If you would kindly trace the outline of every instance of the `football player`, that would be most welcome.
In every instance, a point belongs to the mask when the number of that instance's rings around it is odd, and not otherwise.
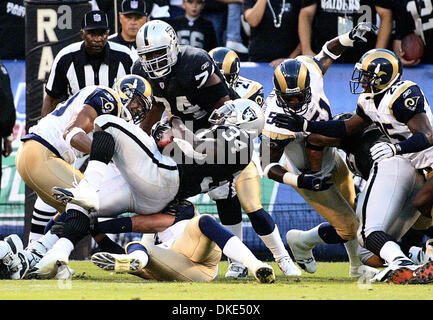
[[[357,206],[357,215],[360,221],[360,226],[358,230],[358,240],[363,248],[367,247],[364,241],[365,234],[369,234],[373,231],[383,231],[396,240],[400,240],[419,218],[418,214],[412,204],[413,199],[423,183],[423,178],[405,157],[398,156],[379,162],[374,163],[369,151],[374,144],[391,141],[373,124],[352,135],[341,138],[331,138],[316,134],[308,135],[308,142],[317,147],[334,146],[346,152],[346,162],[351,171],[356,175],[368,182],[358,197]],[[374,279],[387,280],[393,283],[419,283],[417,279],[412,277],[413,271],[419,269],[421,264],[427,263],[430,259],[428,251],[412,247],[406,253],[418,251],[417,254],[406,255],[404,249],[400,250],[400,265],[405,266],[394,271],[396,264],[385,260],[389,266]],[[367,265],[377,267],[383,266],[383,262],[369,250],[361,249],[360,254],[361,261]],[[355,113],[347,112],[336,116],[333,120],[343,120],[351,118]],[[393,186],[390,191],[389,185]],[[316,158],[314,161],[321,161]]]
[[[228,100],[239,98],[238,94],[228,86],[220,70],[206,51],[186,45],[180,45],[175,32],[169,24],[159,20],[152,20],[144,25],[140,30],[137,36],[137,49],[140,59],[136,61],[133,67],[133,73],[140,75],[147,79],[151,84],[154,96],[154,102],[148,116],[142,124],[142,128],[149,133],[154,123],[161,119],[164,111],[181,118],[184,123],[193,128],[194,133],[210,127],[208,120],[213,111],[220,107]],[[232,215],[236,217],[241,216],[241,205],[247,212],[253,228],[272,253],[279,266],[286,275],[291,275],[292,271],[299,274],[299,269],[293,270],[293,264],[272,218],[259,204],[256,211],[247,207],[248,203],[238,198],[232,187],[234,183],[228,183],[213,191],[209,196],[215,200],[219,216],[224,217]],[[247,171],[241,179],[246,181],[254,178]],[[244,193],[246,197],[250,197],[249,192],[257,193],[258,190],[250,189]],[[236,226],[235,234],[239,234],[240,227]]]
[[[224,47],[218,47],[209,51],[209,54],[216,64],[225,78],[230,88],[234,90],[241,98],[249,99],[256,102],[258,105],[262,106],[264,102],[264,89],[261,84],[243,77],[239,76],[240,68],[240,60],[235,51]],[[239,188],[238,196],[240,199],[241,205],[247,215],[260,210],[264,210],[260,200],[260,190],[259,173],[255,164],[260,162],[253,157],[253,161],[245,170],[243,187]],[[232,212],[221,212],[219,216],[221,223],[235,234],[242,240],[243,239],[242,226],[242,212],[239,210]],[[229,261],[228,270],[224,276],[231,278],[241,278],[248,274],[246,267],[238,262],[234,261]]]
[[[218,264],[223,253],[235,261],[242,261],[254,275],[260,283],[271,283],[275,281],[275,277],[272,267],[258,260],[243,242],[227,229],[217,222],[209,215],[196,215],[191,219],[181,220],[163,231],[155,234],[154,238],[149,239],[149,235],[144,235],[142,240],[129,243],[125,249],[126,254],[115,254],[104,252],[94,254],[91,259],[94,264],[104,270],[135,274],[146,279],[165,281],[193,281],[208,282],[213,280],[218,272]]]
[[[16,167],[24,182],[37,193],[44,202],[61,212],[65,212],[65,205],[53,197],[51,189],[55,186],[60,186],[66,188],[71,187],[82,179],[83,174],[73,166],[74,162],[85,154],[90,153],[94,122],[97,117],[104,114],[109,114],[117,117],[121,116],[128,120],[133,118],[137,121],[143,118],[149,107],[141,96],[149,94],[143,90],[132,99],[128,105],[122,105],[121,99],[116,91],[104,86],[89,86],[81,90],[64,102],[59,104],[52,112],[40,120],[37,125],[30,128],[29,133],[22,138],[23,143],[18,149],[16,159]],[[41,251],[44,246],[33,240],[29,246],[29,251],[34,251],[34,262],[40,259]],[[141,79],[143,84],[145,79]]]
[[[371,180],[376,176],[380,162],[396,156],[408,160],[415,169],[426,170],[431,170],[433,162],[433,148],[432,113],[423,92],[416,83],[408,80],[401,80],[402,72],[402,66],[398,57],[391,51],[384,49],[374,49],[365,53],[355,67],[350,84],[352,93],[360,94],[357,105],[356,114],[346,120],[340,120],[316,122],[295,114],[279,114],[276,118],[276,126],[294,131],[306,131],[339,138],[352,135],[374,123],[390,141],[376,143],[369,151],[375,163]],[[414,273],[409,270],[418,269],[405,259],[394,237],[384,230],[377,228],[367,229],[363,222],[360,235],[366,248],[389,263],[391,269],[395,271],[402,282],[410,282]],[[387,211],[387,207],[394,205],[394,201],[390,203],[384,201],[380,194],[389,189],[389,183],[385,186],[377,187],[377,192],[367,192],[361,202],[365,204],[362,208],[362,219],[367,219],[370,200],[374,198],[378,201],[382,212]],[[417,271],[419,281],[430,281],[433,267],[429,264]],[[370,181],[369,189],[379,185]],[[407,193],[396,194],[406,199]],[[407,179],[419,179],[408,175]],[[374,217],[371,221],[375,227]]]
[[[323,165],[317,169],[310,166],[307,155],[314,147],[306,141],[307,134],[297,134],[289,129],[277,126],[276,115],[283,113],[293,113],[311,120],[323,121],[331,119],[331,111],[328,100],[323,89],[323,77],[328,69],[347,47],[351,46],[357,41],[366,41],[365,34],[377,30],[371,23],[360,23],[349,32],[333,39],[324,44],[321,52],[315,57],[301,56],[295,59],[284,60],[274,71],[274,89],[265,102],[265,114],[266,122],[262,137],[262,143],[266,144],[270,151],[270,164],[263,163],[264,172],[267,177],[278,182],[292,185],[299,194],[323,217],[328,221],[321,224],[305,235],[309,239],[301,239],[301,231],[295,230],[289,230],[286,235],[286,239],[299,266],[309,273],[314,273],[317,268],[312,252],[313,248],[319,244],[327,244],[344,243],[349,257],[350,265],[349,276],[358,278],[361,274],[358,270],[362,264],[357,254],[356,230],[359,226],[354,209],[355,193],[353,179],[346,165],[335,148],[326,148],[319,150],[323,155]],[[308,172],[325,177],[317,181],[317,192],[303,189],[302,181],[297,178]],[[279,165],[280,158],[284,154],[286,158],[284,166]],[[333,184],[328,179],[332,180]]]

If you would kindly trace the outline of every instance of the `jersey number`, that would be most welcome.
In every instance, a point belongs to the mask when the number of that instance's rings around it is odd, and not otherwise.
[[[51,114],[58,117],[62,116],[66,109],[73,101],[75,99],[79,92],[76,93],[76,94],[71,97],[63,104],[59,104],[59,105]]]
[[[240,135],[240,132],[238,128],[234,127],[230,127],[228,130],[224,131],[221,135],[228,143]],[[240,140],[237,139],[233,141],[233,145],[235,145],[231,147],[231,153],[235,153],[240,151],[248,146],[247,143],[244,142]]]

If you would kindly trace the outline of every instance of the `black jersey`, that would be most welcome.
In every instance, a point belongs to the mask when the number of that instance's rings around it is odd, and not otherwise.
[[[346,152],[346,162],[350,170],[355,174],[362,177],[364,180],[368,180],[369,174],[373,164],[373,161],[370,154],[370,148],[375,144],[379,142],[390,142],[388,138],[375,126],[371,125],[364,130],[353,135],[345,137],[338,148]]]
[[[207,99],[203,95],[209,95],[209,92],[203,92],[203,86],[211,74],[215,74],[220,78],[225,88],[224,92],[220,93],[221,98],[228,94],[232,100],[240,97],[232,90],[230,90],[223,76],[213,60],[205,50],[186,45],[184,46],[180,45],[177,63],[172,67],[171,71],[167,76],[157,79],[153,79],[149,78],[143,69],[139,59],[134,64],[132,72],[145,78],[151,85],[154,98],[157,102],[162,103],[168,111],[175,115],[180,117],[184,122],[189,121],[194,121],[194,131],[204,128],[210,128],[208,120],[214,105],[203,103]]]
[[[207,192],[215,188],[223,185],[231,181],[248,165],[251,160],[254,148],[253,140],[245,130],[233,125],[221,125],[209,130],[205,137],[215,139],[217,143],[216,157],[212,152],[210,157],[202,160],[197,160],[184,156],[182,163],[178,163],[179,176],[180,180],[179,191],[176,197],[182,199],[197,195],[198,194]]]
[[[170,23],[176,32],[181,45],[189,45],[209,51],[217,46],[217,42],[216,35],[212,22],[202,17],[198,17],[196,20],[192,21],[184,16],[178,16]]]

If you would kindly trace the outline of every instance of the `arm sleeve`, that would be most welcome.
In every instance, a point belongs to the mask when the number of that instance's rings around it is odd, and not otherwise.
[[[120,115],[120,109],[121,107],[118,100],[107,90],[98,88],[94,90],[94,92],[90,94],[84,102],[84,103],[89,105],[93,107],[99,116],[103,114],[110,114],[116,116]]]
[[[2,101],[0,119],[0,136],[5,137],[9,136],[12,132],[14,124],[15,124],[16,116],[13,95],[11,89],[10,82],[10,78],[8,73],[5,67],[1,63],[0,65],[0,101]]]
[[[414,84],[402,92],[396,100],[392,103],[391,107],[391,111],[397,121],[406,124],[416,114],[425,112],[425,98],[423,93],[418,86]]]

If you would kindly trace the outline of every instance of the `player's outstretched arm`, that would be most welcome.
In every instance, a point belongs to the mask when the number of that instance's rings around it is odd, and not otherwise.
[[[367,22],[362,22],[355,26],[351,31],[334,38],[324,44],[321,51],[314,57],[319,61],[323,67],[323,73],[325,73],[332,63],[339,58],[344,51],[349,47],[351,47],[354,43],[359,42],[367,42],[366,34],[370,32],[377,32],[378,28],[371,23]]]

